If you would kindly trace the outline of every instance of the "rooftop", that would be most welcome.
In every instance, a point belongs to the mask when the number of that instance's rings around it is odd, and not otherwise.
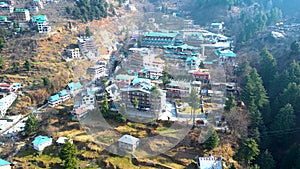
[[[157,32],[146,32],[148,33],[144,33],[144,36],[159,37],[165,37],[174,38],[179,34],[177,33],[171,33]]]
[[[222,166],[222,158],[215,158],[211,156],[209,157],[199,157],[198,161],[199,163],[199,168],[202,169],[220,169],[224,168]]]
[[[32,22],[46,22],[47,20],[47,19],[46,15],[35,15],[37,16],[32,16],[31,20],[32,18]]]
[[[222,56],[229,57],[236,57],[236,54],[230,50],[228,49],[218,49],[220,50],[215,50],[215,54],[220,57]]]
[[[24,8],[15,8],[14,11],[14,13],[22,13],[29,12],[29,10]]]
[[[117,141],[129,144],[134,144],[138,142],[139,140],[139,138],[136,138],[130,135],[124,135]]]
[[[64,89],[65,90],[63,90],[59,92],[58,93],[59,96],[61,97],[69,94],[69,92],[68,91]]]
[[[11,163],[0,158],[0,168],[1,166],[10,165]]]
[[[46,136],[42,136],[40,135],[36,137],[35,138],[33,142],[32,141],[33,145],[40,145],[45,143],[49,141],[52,141],[52,138]]]
[[[117,80],[130,80],[134,79],[134,76],[123,74],[119,74],[114,78]]]
[[[185,44],[181,45],[177,45],[179,46],[171,45],[164,46],[164,48],[169,48],[174,49],[181,48],[185,50],[199,50],[199,48],[197,47],[192,46]]]
[[[49,102],[54,102],[60,100],[60,98],[59,94],[56,94],[54,95],[49,98],[48,99]]]
[[[72,82],[67,85],[70,90],[77,90],[81,88],[82,88],[82,86],[80,82]]]

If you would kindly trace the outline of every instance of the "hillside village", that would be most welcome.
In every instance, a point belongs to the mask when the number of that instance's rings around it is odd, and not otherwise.
[[[3,0],[0,4],[0,27],[11,34],[5,40],[8,47],[3,47],[1,53],[4,57],[0,86],[0,168],[62,168],[65,161],[59,157],[65,145],[75,145],[79,151],[75,158],[79,161],[77,168],[88,168],[205,168],[224,169],[233,167],[240,168],[240,164],[233,158],[240,135],[250,122],[242,115],[247,111],[243,102],[239,100],[241,91],[236,73],[241,59],[235,50],[236,35],[228,36],[229,29],[223,21],[208,23],[204,26],[196,25],[192,19],[179,17],[182,4],[168,5],[168,12],[164,12],[164,6],[157,8],[161,13],[157,16],[151,14],[141,16],[138,11],[146,5],[141,2],[107,2],[108,18],[89,22],[79,22],[70,17],[55,20],[52,9],[61,12],[58,5],[67,6],[67,2],[34,0],[25,3]],[[21,40],[33,46],[15,49],[8,44],[16,43],[21,44]],[[225,112],[233,107],[239,112],[235,117]],[[22,53],[25,55],[23,60],[19,58]],[[28,122],[32,125],[28,130]]]

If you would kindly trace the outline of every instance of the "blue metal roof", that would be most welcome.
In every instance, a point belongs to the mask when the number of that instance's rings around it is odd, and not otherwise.
[[[10,165],[11,163],[0,158],[0,168],[1,166]]]
[[[61,91],[57,94],[61,97],[69,94],[69,92],[68,91],[64,89],[64,90]]]
[[[200,58],[193,56],[192,57],[188,57],[186,60],[187,63],[192,61],[193,60],[198,63],[200,63]]]
[[[70,90],[76,90],[82,88],[82,84],[81,86],[80,82],[72,82],[67,85]]]
[[[32,143],[35,145],[41,145],[49,141],[52,141],[52,138],[45,136],[40,136],[42,135],[35,137],[34,141]]]
[[[231,57],[236,57],[236,54],[230,50],[219,50],[221,49],[215,51],[215,53],[216,55],[220,57],[220,56]]]
[[[47,99],[49,100],[47,101],[54,102],[58,100],[60,100],[60,98],[59,94],[56,94],[54,95]]]

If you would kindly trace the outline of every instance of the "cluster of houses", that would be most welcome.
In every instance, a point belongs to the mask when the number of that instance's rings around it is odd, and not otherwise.
[[[92,61],[97,61],[98,59],[98,50],[94,42],[94,41],[93,37],[81,36],[77,38],[78,42],[77,46],[71,46],[66,48],[64,52],[65,54],[65,58],[63,58],[67,61],[70,61],[76,59],[81,59],[86,58]]]
[[[72,82],[67,85],[66,89],[64,89],[54,95],[53,95],[47,99],[49,107],[55,107],[70,99],[72,97],[76,95],[82,88],[82,86],[80,82]]]
[[[0,26],[5,28],[6,29],[14,29],[15,32],[19,32],[22,28],[26,28],[30,27],[36,29],[38,33],[47,33],[51,32],[51,26],[50,26],[46,15],[34,15],[34,14],[39,12],[39,10],[44,9],[43,2],[40,0],[32,0],[25,5],[25,8],[16,8],[14,7],[15,3],[13,0],[1,0],[0,5]],[[17,23],[19,24],[17,25],[13,25]]]
[[[9,108],[17,98],[17,94],[15,92],[22,87],[22,84],[20,83],[7,83],[3,82],[5,83],[0,83],[0,117],[3,117],[7,112],[7,111]]]

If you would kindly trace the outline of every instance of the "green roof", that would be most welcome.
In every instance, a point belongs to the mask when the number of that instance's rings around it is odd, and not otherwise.
[[[159,37],[166,37],[175,38],[175,36],[179,33],[170,33],[156,32],[146,32],[148,33],[144,33],[144,36]]]
[[[29,10],[24,8],[15,8],[14,11],[14,13],[23,13],[27,11],[29,12]]]
[[[0,5],[7,5],[7,2],[0,2]]]
[[[10,165],[11,163],[0,158],[0,167],[6,165]]]
[[[200,58],[193,56],[192,57],[188,57],[186,60],[187,63],[191,62],[193,60],[197,62],[198,63],[202,62],[200,60]]]
[[[36,16],[32,16],[32,22],[46,22],[47,20],[47,19],[46,15],[38,15]]]

